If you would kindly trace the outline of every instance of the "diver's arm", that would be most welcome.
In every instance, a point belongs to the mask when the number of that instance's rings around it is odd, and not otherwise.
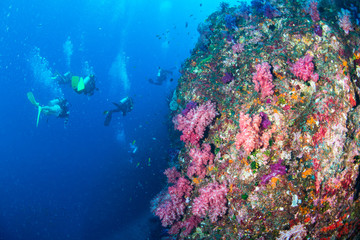
[[[67,72],[63,75],[59,74],[61,73],[56,72],[56,76],[53,77],[58,84],[66,84],[71,83],[71,79],[72,75],[70,72]]]

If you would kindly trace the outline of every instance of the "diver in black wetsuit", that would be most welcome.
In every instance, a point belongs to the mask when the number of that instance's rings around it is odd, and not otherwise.
[[[69,72],[68,72],[64,74],[63,75],[58,73],[53,77],[54,82],[55,80],[58,84],[62,84],[66,85],[70,84],[76,93],[80,94],[83,93],[86,95],[91,96],[94,94],[95,90],[99,90],[96,86],[95,77],[95,75],[91,74],[84,77],[84,78],[77,76],[76,76]]]
[[[156,80],[151,79],[147,80],[152,84],[157,85],[162,85],[167,79],[168,75],[172,75],[173,74],[172,71],[163,69],[159,67],[158,70],[158,71],[157,75]],[[172,81],[172,78],[169,80]]]
[[[120,103],[113,103],[117,108],[112,110],[106,111],[103,113],[107,115],[106,116],[104,123],[105,126],[109,126],[110,123],[112,118],[112,114],[115,112],[122,112],[124,116],[133,109],[133,102],[132,98],[128,97],[124,97],[120,102]]]

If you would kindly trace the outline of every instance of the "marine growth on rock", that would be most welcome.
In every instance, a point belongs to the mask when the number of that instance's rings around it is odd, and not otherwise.
[[[265,4],[254,0],[251,5],[228,6],[213,14],[201,25],[206,26],[190,56],[183,65],[176,92],[178,108],[172,111],[170,116],[176,127],[173,131],[179,133],[174,141],[181,149],[177,157],[169,163],[186,184],[188,191],[184,194],[173,195],[170,190],[180,186],[177,179],[167,187],[162,201],[155,201],[153,212],[161,213],[161,219],[171,219],[166,222],[174,239],[360,239],[360,179],[359,175],[360,157],[360,109],[359,105],[360,67],[360,28],[351,12],[359,12],[360,2],[353,0],[342,2],[335,0],[304,1],[300,0],[270,0]],[[182,208],[176,213],[176,203]],[[205,114],[207,108],[212,113]]]

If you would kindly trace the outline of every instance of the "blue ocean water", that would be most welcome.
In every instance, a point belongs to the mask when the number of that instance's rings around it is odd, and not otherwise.
[[[5,0],[0,2],[0,110],[1,123],[0,132],[0,240],[27,239],[87,239],[157,239],[155,232],[159,225],[149,214],[149,202],[163,187],[165,178],[162,174],[167,165],[170,140],[168,134],[168,101],[175,87],[181,64],[189,55],[198,38],[197,25],[219,7],[220,1],[178,0],[64,0],[60,1],[22,0]],[[92,97],[75,93],[70,86],[60,86],[49,80],[49,74],[57,72],[64,74],[67,70],[82,76],[91,70],[95,75],[98,89]],[[36,128],[37,109],[28,101],[26,94],[29,90],[33,92],[37,101],[44,105],[51,100],[61,95],[70,102],[70,114],[68,123],[64,126],[64,120],[51,116],[42,116]],[[114,114],[111,125],[105,128],[103,111],[114,108],[112,102],[116,102],[128,95],[134,99],[134,110],[125,116]],[[173,71],[174,82],[169,80],[160,86],[149,84],[148,79],[156,76],[159,67]],[[138,147],[136,152],[130,147],[132,143]],[[238,1],[227,1],[232,5]]]

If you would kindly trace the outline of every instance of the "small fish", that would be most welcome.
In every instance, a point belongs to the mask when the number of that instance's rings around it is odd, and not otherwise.
[[[138,148],[135,143],[136,143],[136,140],[133,141],[133,142],[129,144],[130,146],[130,150],[127,152],[134,154],[137,152]]]
[[[136,166],[136,169],[140,164],[140,162],[138,162]]]
[[[188,26],[188,22],[185,23],[185,28],[189,27]]]
[[[135,154],[136,153],[138,148],[135,146],[133,149],[132,153]]]
[[[151,158],[149,156],[148,162],[148,166],[151,166]]]

